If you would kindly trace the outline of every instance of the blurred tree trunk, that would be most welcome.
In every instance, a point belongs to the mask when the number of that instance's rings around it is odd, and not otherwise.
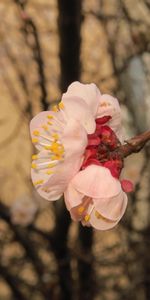
[[[59,12],[58,19],[59,41],[60,45],[59,51],[60,61],[60,70],[61,68],[60,77],[60,88],[63,93],[66,90],[70,83],[74,81],[79,79],[80,75],[80,36],[81,14],[81,0],[75,0],[71,1],[67,0],[58,0],[58,8]],[[61,291],[61,299],[72,299],[73,292],[72,289],[73,285],[72,280],[69,251],[67,247],[67,239],[68,231],[70,223],[70,218],[63,203],[60,210],[56,215],[57,232],[56,235],[58,242],[63,240],[63,243],[59,243],[59,252],[55,255],[61,260],[59,264],[59,279]],[[64,219],[66,225],[64,227]]]
[[[71,0],[73,1],[65,0],[58,0],[58,7],[59,11],[58,22],[58,27],[60,39],[60,49],[59,51],[61,68],[60,85],[62,92],[66,90],[69,84],[74,81],[79,80],[80,76],[80,48],[81,40],[80,36],[81,18],[81,0]]]
[[[60,78],[60,87],[62,92],[66,91],[67,88],[72,82],[80,79],[81,64],[80,61],[80,46],[81,42],[80,33],[82,17],[81,0],[71,0],[73,1],[65,0],[58,0],[58,7],[59,11],[58,20],[58,26],[60,42],[60,46],[59,50],[61,71]],[[90,295],[90,299],[92,299],[92,295],[89,294],[90,285],[92,270],[92,264],[81,259],[80,258],[78,262],[79,280],[79,299],[88,299],[86,294]],[[62,289],[63,294],[62,299],[72,299],[71,291],[72,287],[71,269],[69,260],[66,260],[67,266],[60,266],[61,270],[60,272],[61,276],[60,281],[60,285]],[[92,243],[92,230],[87,229],[87,230],[79,228],[79,232],[80,246],[81,252],[87,251],[88,255],[91,255]],[[67,235],[70,223],[69,221],[63,231],[61,228],[61,239],[63,235],[67,244],[66,234]],[[58,229],[59,230],[63,224],[64,217],[68,219],[68,215],[65,209],[63,207],[62,212],[64,216],[59,224]],[[62,252],[64,257],[69,257],[69,253],[67,256],[67,245],[65,249],[63,244],[63,252]],[[67,276],[66,278],[65,273]],[[68,268],[68,270],[65,269]]]

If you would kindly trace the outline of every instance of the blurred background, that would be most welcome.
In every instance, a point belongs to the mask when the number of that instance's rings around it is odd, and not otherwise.
[[[29,135],[29,123],[32,117],[42,110],[47,110],[51,104],[60,99],[61,95],[72,81],[79,80],[84,83],[95,82],[100,89],[102,93],[110,93],[119,99],[121,107],[125,139],[149,129],[150,123],[150,0],[13,0],[0,0],[0,7],[0,147],[0,300],[101,300],[150,300],[150,294],[150,189],[150,149],[149,144],[139,153],[132,155],[126,159],[125,164],[124,176],[132,180],[135,186],[135,191],[129,197],[128,209],[123,219],[115,229],[107,232],[92,231],[92,229],[82,227],[71,221],[65,208],[62,199],[53,204],[39,197],[33,188],[30,177],[31,156],[34,152]]]

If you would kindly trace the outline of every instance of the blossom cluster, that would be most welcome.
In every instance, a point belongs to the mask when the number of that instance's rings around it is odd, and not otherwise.
[[[127,196],[125,191],[130,191],[132,187],[131,183],[126,180],[120,180],[120,175],[123,165],[122,158],[115,154],[115,150],[119,147],[122,142],[121,110],[117,99],[109,95],[102,95],[95,84],[82,84],[78,82],[73,82],[68,88],[67,92],[63,94],[61,102],[53,107],[51,111],[45,111],[40,113],[31,120],[30,127],[32,141],[38,152],[32,156],[32,163],[31,174],[33,183],[40,195],[44,198],[50,201],[54,201],[60,198],[64,193],[64,198],[66,206],[73,220],[77,221],[81,221],[83,225],[92,226],[99,230],[106,230],[114,227],[122,217],[126,209],[127,203]]]

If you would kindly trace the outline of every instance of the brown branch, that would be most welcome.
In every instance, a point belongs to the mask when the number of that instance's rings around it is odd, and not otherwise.
[[[99,147],[98,152],[98,160],[102,163],[110,160],[114,160],[117,158],[119,158],[123,163],[123,159],[132,154],[135,153],[139,152],[145,145],[149,140],[150,142],[150,131],[147,131],[128,140],[123,144],[118,145],[114,150],[111,150],[106,148],[106,151],[103,155],[101,152],[101,147]]]
[[[140,151],[146,144],[149,140],[150,142],[150,131],[147,131],[128,140],[127,140],[125,144],[118,147],[115,151],[116,152],[120,154],[122,158],[124,158],[134,153],[136,153]]]

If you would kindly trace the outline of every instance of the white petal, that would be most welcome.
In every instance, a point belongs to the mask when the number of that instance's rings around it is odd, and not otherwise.
[[[95,84],[94,83],[88,84],[83,84],[77,81],[75,82],[73,82],[68,88],[66,93],[64,93],[62,98],[64,101],[65,97],[72,96],[76,96],[81,98],[86,102],[90,109],[90,110],[94,116],[95,115],[97,111],[100,99],[101,94],[99,90]]]
[[[63,99],[64,107],[63,111],[68,119],[71,118],[73,118],[81,123],[86,130],[89,134],[94,132],[96,127],[95,119],[91,112],[89,107],[82,98],[74,96],[69,96],[71,97],[66,97]]]

